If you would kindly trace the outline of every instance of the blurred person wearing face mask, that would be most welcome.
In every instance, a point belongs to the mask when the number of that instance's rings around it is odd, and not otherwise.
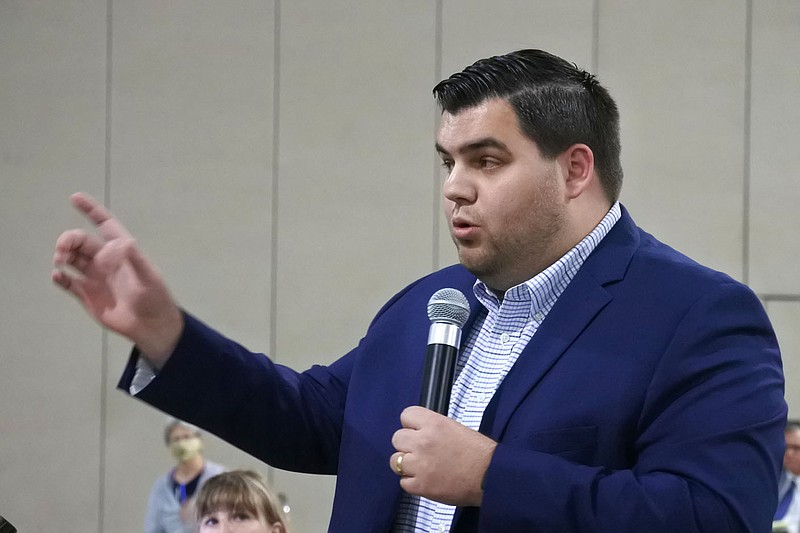
[[[155,481],[148,499],[144,528],[144,533],[191,533],[195,531],[195,496],[206,480],[224,471],[223,467],[204,458],[202,454],[203,444],[198,428],[178,419],[169,419],[164,431],[164,439],[170,453],[176,462],[176,466]]]
[[[196,501],[198,523],[197,533],[289,533],[286,519],[278,499],[270,490],[261,475],[251,470],[234,470],[210,478],[200,491]]]

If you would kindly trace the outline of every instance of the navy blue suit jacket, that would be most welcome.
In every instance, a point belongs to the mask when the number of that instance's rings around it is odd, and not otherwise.
[[[624,210],[622,217],[579,270],[495,394],[484,415],[481,432],[499,442],[487,473],[482,507],[458,509],[453,531],[550,532],[768,532],[774,510],[784,443],[783,431],[786,415],[780,357],[772,328],[755,294],[727,276],[698,265],[637,228]],[[185,331],[168,363],[138,397],[178,417],[196,423],[268,463],[283,469],[338,475],[330,532],[389,532],[401,495],[397,476],[388,467],[392,435],[400,426],[400,411],[418,402],[428,327],[426,304],[432,293],[446,286],[462,290],[474,310],[464,330],[468,332],[479,308],[471,290],[476,278],[458,265],[422,278],[399,293],[381,309],[357,347],[336,362],[299,373],[252,353],[187,315]],[[130,384],[137,355],[135,351],[119,385],[125,391]]]

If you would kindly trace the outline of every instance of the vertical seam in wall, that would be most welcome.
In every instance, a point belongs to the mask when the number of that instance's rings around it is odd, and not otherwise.
[[[272,118],[273,122],[272,137],[272,156],[271,225],[270,292],[269,313],[270,357],[276,360],[277,336],[278,254],[279,166],[280,100],[280,73],[281,69],[280,56],[280,40],[281,4],[280,0],[274,0],[273,23],[273,65]],[[270,467],[267,470],[267,481],[271,486],[274,482],[274,469]]]
[[[103,328],[101,335],[100,395],[100,409],[98,483],[98,532],[103,533],[105,509],[105,484],[107,449],[107,383],[109,347],[109,333]],[[113,0],[107,0],[106,40],[105,105],[104,182],[104,204],[110,208],[111,202],[111,136],[112,114],[111,100],[112,96],[112,44]]]
[[[433,270],[441,269],[440,262],[440,190],[440,180],[438,156],[434,154],[433,163],[433,185],[434,183],[432,198],[432,228],[433,232],[432,245],[432,266]],[[434,84],[438,83],[442,78],[442,65],[443,45],[442,41],[443,7],[443,0],[436,0],[435,4],[434,67]],[[438,126],[438,119],[436,111],[433,113],[434,123],[433,128],[435,137]]]
[[[751,176],[751,147],[752,79],[752,29],[753,5],[752,0],[747,0],[746,5],[744,76],[745,80],[744,93],[744,120],[743,143],[743,202],[742,207],[743,211],[742,222],[742,268],[743,280],[745,284],[749,283],[750,259],[750,198]]]
[[[279,134],[280,126],[279,122],[280,78],[280,0],[274,0],[274,14],[273,71],[273,101],[272,112],[273,116],[272,145],[272,164],[271,171],[272,175],[271,206],[271,256],[270,260],[271,270],[270,288],[271,292],[270,311],[270,323],[269,327],[270,335],[270,356],[274,359],[277,345],[276,338],[277,321],[276,316],[277,309],[278,231],[278,216],[279,204],[278,200],[279,180]]]
[[[599,75],[599,0],[594,0],[592,10],[592,48],[591,69],[591,73],[595,75]]]

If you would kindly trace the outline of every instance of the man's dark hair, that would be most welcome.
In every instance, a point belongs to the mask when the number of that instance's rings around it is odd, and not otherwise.
[[[785,433],[787,433],[795,431],[800,431],[800,421],[795,419],[788,419],[785,428]]]
[[[521,50],[504,55],[483,59],[442,81],[434,87],[433,92],[443,112],[454,114],[493,98],[500,98],[508,101],[515,111],[522,131],[537,144],[544,157],[552,159],[574,144],[581,143],[588,145],[595,157],[595,166],[605,193],[611,203],[619,198],[623,175],[620,160],[619,114],[616,104],[606,89],[602,87],[593,75],[558,57],[540,50]]]

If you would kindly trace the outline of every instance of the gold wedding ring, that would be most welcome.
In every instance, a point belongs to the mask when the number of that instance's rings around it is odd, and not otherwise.
[[[403,466],[403,459],[405,454],[404,453],[400,453],[395,461],[395,470],[398,475],[402,476],[404,475]]]

